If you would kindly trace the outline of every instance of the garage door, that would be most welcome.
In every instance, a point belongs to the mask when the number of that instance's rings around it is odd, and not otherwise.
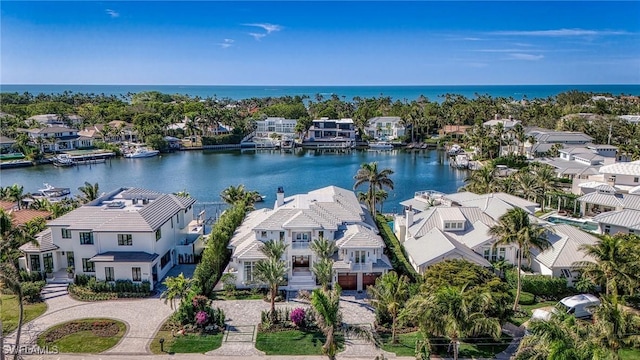
[[[357,275],[355,274],[346,273],[344,274],[338,274],[338,282],[342,289],[345,290],[356,290],[357,288]]]
[[[363,274],[363,288],[367,288],[366,287],[371,285],[375,285],[375,280],[382,274],[380,273],[367,273]]]

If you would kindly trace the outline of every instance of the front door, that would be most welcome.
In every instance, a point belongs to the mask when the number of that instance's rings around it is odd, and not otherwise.
[[[71,251],[69,251],[66,253],[67,257],[67,266],[75,268],[75,262],[74,253]]]
[[[153,265],[152,268],[152,279],[154,283],[158,281],[158,278],[157,265]]]
[[[309,271],[310,256],[308,255],[295,255],[297,256],[292,256],[292,261],[294,273],[296,270],[301,271]]]

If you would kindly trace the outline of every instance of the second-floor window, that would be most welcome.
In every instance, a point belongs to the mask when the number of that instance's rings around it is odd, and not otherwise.
[[[118,245],[121,246],[132,246],[132,234],[118,234]]]
[[[61,229],[62,238],[64,239],[68,239],[72,238],[71,230],[64,228]]]
[[[171,260],[171,256],[170,251],[167,251],[163,256],[161,259],[160,264],[162,270]]]
[[[160,240],[161,236],[162,238],[161,229],[157,229],[155,233],[155,235],[156,241]]]
[[[81,232],[79,233],[80,237],[80,244],[83,245],[94,244],[93,234],[90,232]]]

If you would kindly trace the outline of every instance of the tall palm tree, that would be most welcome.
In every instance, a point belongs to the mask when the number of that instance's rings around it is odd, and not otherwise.
[[[496,168],[494,163],[488,163],[479,169],[471,172],[468,178],[464,179],[466,183],[462,189],[468,191],[478,194],[486,194],[498,190],[498,181],[496,175]]]
[[[8,193],[8,199],[17,203],[18,209],[22,209],[22,203],[25,197],[24,190],[23,186],[16,184],[12,184],[14,185],[9,186],[7,191]]]
[[[168,301],[170,303],[170,307],[173,311],[175,303],[175,300],[179,298],[180,300],[180,306],[182,303],[184,298],[186,298],[192,287],[198,280],[185,277],[182,271],[178,276],[174,277],[167,277],[163,283],[167,287],[165,291],[159,297],[164,300],[165,305]]]
[[[323,237],[318,238],[313,240],[309,246],[312,251],[321,259],[327,259],[331,257],[338,249],[334,241],[328,239]]]
[[[595,330],[591,333],[595,335],[597,345],[603,348],[608,349],[618,355],[621,348],[629,345],[640,340],[640,335],[636,332],[640,327],[640,316],[632,314],[631,312],[625,310],[618,302],[617,295],[612,296],[605,296],[601,297],[601,304],[595,309],[594,316],[594,324]]]
[[[542,199],[541,203],[541,207],[543,210],[545,209],[546,199],[548,193],[557,189],[557,175],[555,171],[551,166],[544,164],[537,164],[533,169],[536,185],[537,183],[536,190],[540,195]]]
[[[396,344],[398,342],[396,332],[396,328],[399,315],[409,297],[409,280],[406,275],[398,276],[397,272],[391,271],[377,278],[374,286],[367,287],[367,291],[370,295],[372,304],[380,311],[387,313],[391,318],[392,322],[391,326],[392,330],[392,343]]]
[[[331,257],[337,250],[335,242],[320,236],[319,238],[313,240],[310,245],[310,249],[315,253],[318,259],[313,265],[312,272],[324,290],[327,290],[333,279],[333,261]]]
[[[369,203],[369,209],[372,215],[375,215],[376,208],[375,205],[376,203],[375,194],[378,189],[388,188],[392,190],[394,189],[394,182],[388,177],[395,172],[390,169],[384,169],[378,172],[378,165],[376,161],[371,163],[363,163],[354,177],[356,181],[353,188],[356,189],[361,185],[368,183],[369,185],[368,193]]]
[[[322,348],[323,353],[329,357],[329,359],[334,359],[337,351],[337,346],[335,337],[335,333],[342,323],[342,318],[340,310],[340,287],[338,286],[331,291],[314,290],[311,295],[311,304],[317,315],[316,320],[320,329],[326,337],[325,342]]]
[[[527,212],[521,208],[515,208],[507,211],[504,215],[499,218],[498,224],[490,228],[488,233],[496,237],[497,241],[494,244],[494,249],[500,245],[517,245],[518,249],[517,254],[517,287],[516,296],[514,302],[513,311],[517,310],[521,291],[521,276],[522,260],[527,258],[530,262],[532,248],[542,252],[551,246],[547,238],[546,229],[536,224],[531,223]]]
[[[276,260],[280,260],[284,254],[288,246],[284,241],[280,240],[268,240],[260,246],[260,251],[269,258],[272,258]]]
[[[443,286],[434,293],[422,293],[411,299],[407,304],[406,314],[417,321],[424,333],[442,337],[448,338],[453,348],[454,359],[458,359],[459,340],[463,338],[487,335],[495,339],[500,337],[501,329],[500,322],[495,318],[488,317],[487,313],[491,306],[492,301],[490,293],[486,292],[469,291],[464,287]]]
[[[528,200],[533,200],[536,198],[538,191],[538,183],[534,175],[530,172],[528,168],[522,168],[517,174],[516,172],[515,178],[517,185],[518,190],[517,190],[521,197],[525,198]]]
[[[636,251],[630,251],[631,244],[625,240],[623,236],[613,236],[605,235],[592,245],[585,244],[580,248],[586,255],[595,259],[595,262],[587,261],[580,261],[573,264],[575,269],[581,272],[582,276],[586,277],[596,284],[604,286],[607,295],[617,295],[619,287],[623,287],[632,292],[634,288],[638,286],[639,281],[637,276],[640,262]]]
[[[82,203],[87,203],[92,201],[98,198],[99,196],[99,185],[100,184],[96,183],[92,185],[91,183],[85,181],[84,185],[78,188],[78,190],[82,193],[77,197],[79,197]]]
[[[271,320],[275,322],[276,321],[275,306],[275,300],[278,290],[278,286],[286,284],[286,276],[287,270],[284,262],[274,258],[270,258],[266,260],[261,260],[256,263],[254,270],[254,275],[256,279],[267,284],[270,292],[270,305],[271,303],[270,312]]]

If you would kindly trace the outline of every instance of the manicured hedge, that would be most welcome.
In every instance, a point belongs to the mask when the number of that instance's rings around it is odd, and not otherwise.
[[[418,281],[420,276],[408,261],[406,255],[403,250],[403,248],[399,241],[388,225],[386,219],[383,215],[379,214],[376,217],[376,223],[380,231],[380,235],[385,243],[386,249],[392,263],[393,268],[401,275],[406,275],[414,282]]]
[[[566,279],[562,278],[554,278],[550,276],[542,275],[522,275],[522,291],[527,292],[539,297],[546,299],[558,299],[569,292]],[[506,278],[509,284],[514,288],[517,286],[517,274],[515,269],[511,269],[506,272]]]

